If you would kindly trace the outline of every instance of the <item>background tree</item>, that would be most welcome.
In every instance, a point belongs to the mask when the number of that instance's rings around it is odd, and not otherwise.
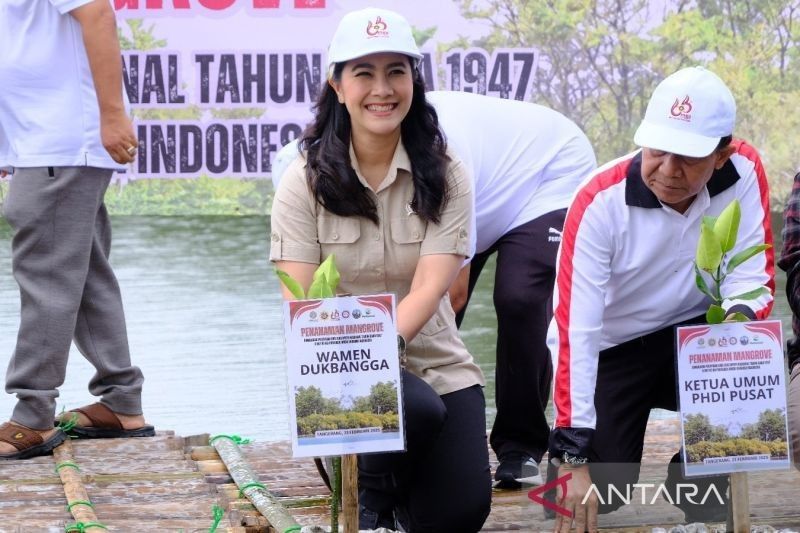
[[[725,440],[731,438],[725,427],[720,425],[713,425],[707,415],[701,414],[691,414],[685,416],[684,425],[685,444],[688,446],[701,442],[716,442]]]
[[[646,108],[649,95],[660,80],[680,68],[695,65],[705,65],[723,78],[736,96],[738,111],[736,135],[749,140],[760,152],[770,179],[773,206],[783,206],[799,164],[791,132],[800,131],[800,114],[791,111],[800,107],[800,31],[797,27],[800,1],[758,0],[666,0],[662,2],[603,0],[459,0],[463,16],[488,22],[490,34],[468,44],[460,40],[454,46],[527,47],[538,51],[538,65],[533,80],[532,100],[562,112],[583,128],[592,142],[601,163],[620,156],[633,149],[632,136]]]
[[[397,413],[398,409],[397,398],[397,388],[394,382],[389,381],[385,382],[380,382],[373,385],[370,390],[369,401],[372,412],[376,414],[381,414],[391,412]]]
[[[768,409],[759,414],[757,422],[753,424],[749,424],[744,427],[742,433],[742,438],[756,439],[769,442],[776,440],[786,441],[786,423],[783,409],[776,409],[772,410]]]
[[[324,398],[320,389],[314,386],[300,387],[296,390],[295,397],[295,402],[297,415],[298,419],[315,413],[320,414],[324,411]]]

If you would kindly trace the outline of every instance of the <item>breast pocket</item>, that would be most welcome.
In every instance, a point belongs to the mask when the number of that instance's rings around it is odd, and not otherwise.
[[[318,237],[323,261],[329,254],[335,254],[336,265],[343,280],[352,281],[356,279],[359,271],[360,257],[357,243],[360,237],[360,224],[359,219],[322,215],[318,219]]]
[[[416,215],[393,218],[390,223],[390,228],[392,243],[395,248],[395,255],[400,275],[412,277],[414,273],[420,257],[421,244],[425,237],[426,223]]]

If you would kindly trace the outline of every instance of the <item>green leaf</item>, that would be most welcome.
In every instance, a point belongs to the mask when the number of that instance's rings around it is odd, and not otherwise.
[[[717,218],[718,217],[704,216],[702,220],[702,224],[704,224],[710,227],[710,228],[714,228]]]
[[[704,221],[701,228],[696,255],[696,264],[701,269],[711,273],[715,272],[720,265],[723,255],[720,243],[712,228]]]
[[[340,275],[336,266],[334,254],[330,254],[319,266],[314,273],[313,279],[317,280],[318,276],[325,275],[330,290],[334,295],[340,281]]]
[[[740,294],[725,298],[731,300],[750,300],[755,299],[765,294],[769,294],[770,290],[763,286],[756,289]]]
[[[723,253],[727,252],[733,249],[735,245],[741,216],[741,209],[738,200],[733,200],[722,212],[716,220],[713,227],[721,247]]]
[[[740,312],[735,312],[734,314],[729,316],[728,318],[733,318],[734,321],[739,322],[747,322],[751,320],[747,316]]]
[[[756,255],[772,247],[768,244],[761,244],[752,246],[733,256],[729,262],[727,268],[727,272],[729,273],[738,266]]]
[[[696,264],[694,265],[696,276],[695,280],[697,288],[704,294],[716,301],[716,299],[709,289],[707,284],[700,270]]]
[[[296,299],[305,299],[305,295],[302,286],[286,272],[278,269],[274,270],[281,281]]]
[[[709,308],[706,314],[706,319],[708,324],[718,324],[723,322],[725,318],[725,312],[723,308],[713,303]]]
[[[316,299],[332,297],[335,295],[331,288],[325,273],[321,273],[316,276],[309,288],[308,297],[311,299]]]

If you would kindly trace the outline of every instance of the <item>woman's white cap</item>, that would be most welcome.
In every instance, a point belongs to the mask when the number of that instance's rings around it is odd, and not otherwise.
[[[385,52],[395,52],[405,54],[417,60],[422,59],[422,55],[417,47],[410,24],[402,15],[390,10],[379,8],[371,7],[347,13],[341,20],[333,37],[328,50],[328,72],[331,76],[335,64],[371,54]]]
[[[712,72],[700,66],[681,69],[663,80],[656,88],[648,104],[645,116],[635,134],[634,143],[640,146],[691,157],[705,157],[714,151],[722,137],[733,134],[736,116],[736,105],[732,93],[723,81]]]

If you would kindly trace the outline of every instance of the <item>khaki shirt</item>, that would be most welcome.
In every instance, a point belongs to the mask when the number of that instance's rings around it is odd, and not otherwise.
[[[288,167],[280,182],[272,207],[270,261],[283,260],[318,264],[330,254],[335,254],[336,264],[341,276],[339,292],[355,294],[395,293],[398,302],[408,294],[418,261],[421,255],[436,254],[467,255],[472,204],[471,179],[464,165],[454,157],[448,168],[449,200],[441,216],[440,224],[427,223],[409,209],[414,190],[408,154],[400,141],[396,150],[387,175],[377,192],[372,191],[359,171],[357,161],[351,145],[350,156],[359,179],[376,201],[379,225],[363,217],[341,217],[327,211],[316,201],[305,177],[305,157],[299,157]],[[424,380],[441,395],[484,383],[483,375],[459,337],[449,296],[444,295],[436,312],[407,347],[407,369]]]

